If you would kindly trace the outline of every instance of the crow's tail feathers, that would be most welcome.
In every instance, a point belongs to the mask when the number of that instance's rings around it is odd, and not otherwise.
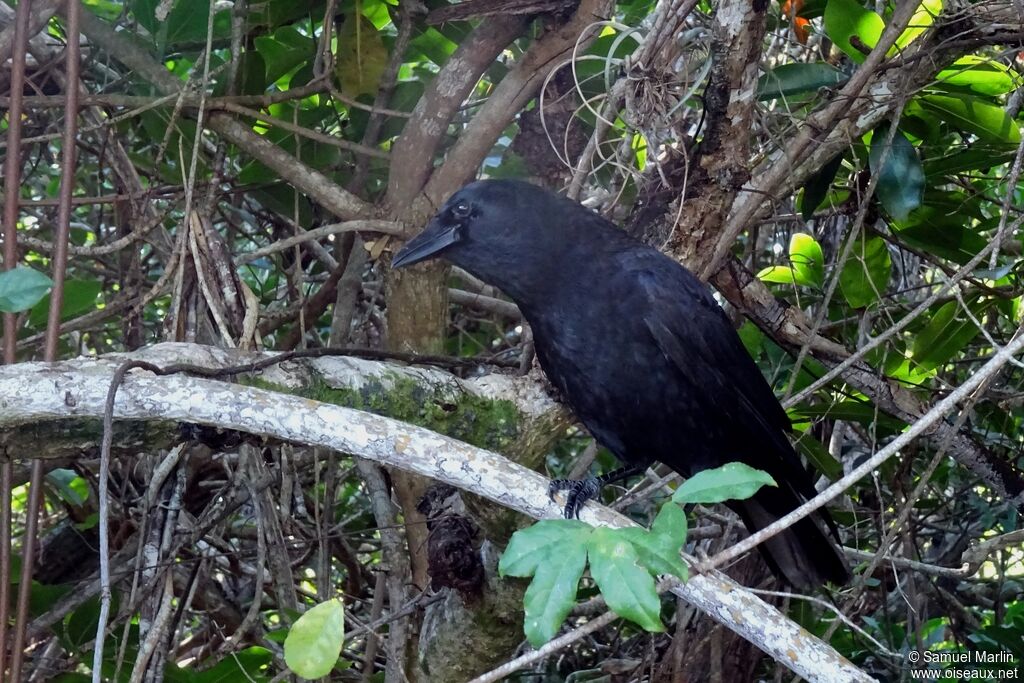
[[[851,577],[841,551],[831,537],[836,534],[834,523],[826,510],[821,509],[761,544],[757,547],[775,574],[799,590],[811,590],[829,582],[839,585],[846,584]],[[731,506],[740,515],[749,531],[753,533],[767,526],[798,507],[803,500],[783,483],[781,487],[763,487],[750,499],[735,502]]]

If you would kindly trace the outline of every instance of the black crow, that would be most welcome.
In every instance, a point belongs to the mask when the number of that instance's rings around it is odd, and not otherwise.
[[[554,193],[521,181],[488,180],[471,183],[453,195],[421,234],[410,240],[392,261],[395,268],[440,256],[504,291],[517,303],[533,331],[537,354],[543,370],[593,436],[620,460],[636,469],[657,459],[686,477],[734,460],[771,473],[779,487],[763,487],[752,499],[730,503],[751,532],[763,528],[814,495],[813,485],[785,433],[792,428],[786,414],[719,305],[698,278],[672,259],[637,241],[598,214]],[[849,579],[847,566],[825,527],[838,539],[833,521],[824,509],[759,546],[774,572],[797,588],[807,589],[830,581],[841,585]],[[558,484],[569,489],[568,517],[608,481],[607,477]]]

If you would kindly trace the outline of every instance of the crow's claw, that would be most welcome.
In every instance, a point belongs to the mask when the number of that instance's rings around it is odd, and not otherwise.
[[[549,499],[555,502],[555,494],[560,491],[566,491],[566,502],[563,513],[566,519],[578,518],[579,512],[588,500],[596,499],[602,487],[601,479],[592,475],[580,480],[562,479],[552,480],[548,490]]]

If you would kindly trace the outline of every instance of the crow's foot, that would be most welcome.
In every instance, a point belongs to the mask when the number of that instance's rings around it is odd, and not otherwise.
[[[566,502],[563,513],[566,519],[578,518],[579,512],[587,501],[597,498],[603,485],[601,478],[593,476],[589,476],[580,480],[564,479],[553,480],[549,486],[548,493],[550,499],[555,502],[555,494],[560,491],[566,491]]]

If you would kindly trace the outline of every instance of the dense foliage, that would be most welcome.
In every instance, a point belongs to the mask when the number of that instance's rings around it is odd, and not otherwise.
[[[348,346],[479,359],[462,377],[530,363],[530,338],[514,305],[466,273],[441,269],[391,274],[389,255],[453,190],[472,177],[527,177],[578,198],[708,278],[794,421],[796,445],[823,489],[876,453],[977,373],[1022,331],[1024,20],[1010,2],[896,4],[850,0],[605,2],[294,0],[84,0],[79,130],[60,356],[137,350],[166,340],[272,350]],[[598,588],[621,618],[535,665],[522,680],[746,680],[782,668],[669,594],[654,598],[652,572],[686,573],[666,519],[687,528],[682,507],[666,502],[679,481],[651,470],[624,510],[653,531],[632,530],[633,546],[602,530],[545,522],[529,531],[548,546],[543,567],[513,542],[502,573],[548,579],[548,592],[503,578],[484,550],[484,596],[456,598],[473,626],[473,638],[452,645],[458,618],[437,608],[456,583],[427,585],[427,521],[451,529],[417,507],[428,485],[317,449],[205,435],[158,491],[146,485],[167,454],[146,436],[114,462],[110,527],[117,567],[131,567],[144,544],[159,554],[132,582],[118,582],[102,666],[110,680],[129,680],[133,667],[169,681],[271,680],[289,670],[322,677],[345,629],[337,680],[446,680],[477,675],[593,618]],[[832,503],[857,578],[829,600],[782,595],[755,553],[727,569],[870,674],[896,681],[909,677],[911,651],[1004,653],[992,667],[1019,670],[1024,653],[1023,366],[1016,359],[992,373],[926,432]],[[18,268],[0,275],[0,311],[17,311],[18,361],[39,360],[47,315],[61,173],[66,9],[36,0],[40,30],[29,43],[22,132]],[[78,455],[48,458],[26,664],[43,679],[90,679],[99,598],[59,611],[97,568],[97,458],[95,434]],[[534,442],[513,429],[515,404],[450,401],[432,388],[401,385],[309,394],[434,428],[560,476],[615,467],[611,456],[574,425]],[[690,555],[713,555],[741,537],[734,517],[708,499],[688,498]],[[503,548],[523,520],[484,514],[468,496],[455,509],[473,528],[467,545]],[[25,529],[29,451],[15,459],[14,534]],[[182,548],[167,539],[200,520],[207,525],[200,541]],[[313,618],[284,640],[298,614],[319,603]],[[621,558],[647,543],[654,563]],[[10,103],[9,71],[0,71],[5,107]]]

